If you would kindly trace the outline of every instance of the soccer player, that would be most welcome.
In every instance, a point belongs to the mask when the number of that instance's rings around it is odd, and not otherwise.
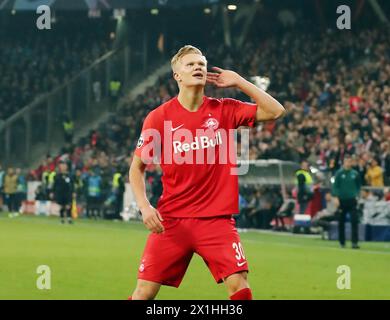
[[[281,104],[268,94],[243,78],[235,72],[214,67],[214,72],[207,72],[207,60],[200,50],[192,46],[188,45],[180,49],[172,59],[171,63],[174,77],[178,84],[180,94],[150,112],[144,120],[142,131],[134,155],[130,170],[130,183],[145,226],[151,231],[146,244],[139,268],[137,287],[129,299],[138,300],[154,299],[162,285],[179,287],[194,252],[202,257],[217,283],[224,283],[231,300],[251,300],[252,294],[247,279],[248,265],[232,215],[238,213],[238,177],[230,170],[237,167],[235,161],[221,161],[221,155],[229,146],[235,150],[234,144],[225,132],[243,126],[253,127],[259,121],[275,120],[284,115],[285,109]],[[163,191],[156,208],[152,207],[145,194],[144,171],[147,163],[158,157],[162,172]],[[220,88],[235,87],[253,99],[256,103],[247,103],[232,99],[214,99],[204,95],[206,82]],[[214,161],[207,161],[210,151],[214,151]]]

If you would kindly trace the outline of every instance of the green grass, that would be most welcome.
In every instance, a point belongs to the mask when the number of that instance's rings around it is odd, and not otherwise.
[[[6,214],[0,214],[0,299],[125,299],[135,286],[137,271],[147,232],[142,224],[136,222],[128,223],[105,221],[93,221],[77,220],[76,225],[61,225],[56,218],[22,216],[10,219]],[[362,243],[362,250],[340,249],[336,242],[325,241],[315,238],[255,232],[248,232],[241,235],[250,268],[249,278],[255,299],[390,299],[390,243]],[[224,286],[216,284],[201,258],[195,255],[179,289],[162,287],[158,299],[227,299]],[[52,275],[51,290],[38,290],[35,285],[39,275],[36,272],[38,265],[49,265]],[[339,265],[348,265],[351,269],[351,290],[337,290],[336,283],[338,275],[335,271]]]

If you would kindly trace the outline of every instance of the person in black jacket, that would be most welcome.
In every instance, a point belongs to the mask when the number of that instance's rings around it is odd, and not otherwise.
[[[59,172],[56,176],[54,181],[53,192],[51,198],[61,207],[60,210],[61,223],[65,223],[66,218],[69,224],[73,224],[71,213],[72,200],[74,195],[74,184],[71,176],[68,171],[68,165],[64,162],[60,162],[59,167]]]

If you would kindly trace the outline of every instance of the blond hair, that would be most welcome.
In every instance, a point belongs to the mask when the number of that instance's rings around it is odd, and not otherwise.
[[[185,45],[184,47],[180,48],[178,52],[175,54],[171,60],[171,64],[172,70],[174,70],[175,66],[180,59],[184,56],[188,54],[199,54],[203,56],[202,52],[197,48],[191,45]]]

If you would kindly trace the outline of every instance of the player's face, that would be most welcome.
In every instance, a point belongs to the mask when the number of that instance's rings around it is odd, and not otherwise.
[[[345,158],[344,160],[344,164],[345,168],[349,169],[349,167],[350,169],[352,165],[352,161],[351,158]]]
[[[59,163],[59,168],[61,173],[66,173],[67,171],[67,164],[63,163],[61,163],[60,165]]]
[[[309,168],[309,164],[308,163],[304,161],[303,163],[302,161],[302,169],[307,170],[308,172]]]
[[[204,56],[197,54],[188,54],[182,57],[178,65],[178,70],[176,71],[177,75],[176,76],[180,83],[185,86],[205,86],[206,82],[207,74],[207,62]]]

